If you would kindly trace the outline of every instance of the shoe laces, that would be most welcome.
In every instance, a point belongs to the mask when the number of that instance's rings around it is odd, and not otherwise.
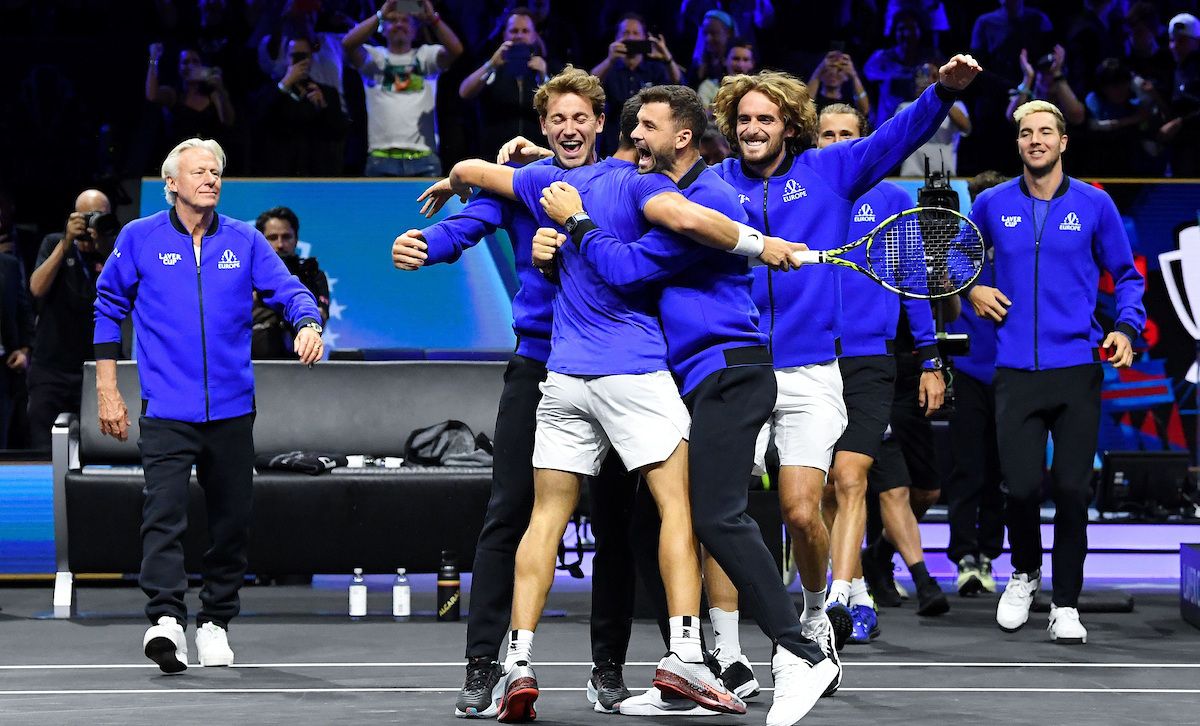
[[[601,690],[622,690],[625,686],[621,666],[610,662],[598,665],[593,668],[593,672],[599,685]]]
[[[482,660],[478,662],[474,661],[470,661],[467,666],[464,690],[470,691],[487,689],[493,667],[493,663],[489,660]]]
[[[1010,580],[1005,592],[1006,597],[1011,589],[1013,596],[1023,598],[1031,597],[1036,588],[1035,579],[1027,577],[1022,579],[1014,575]]]
[[[1079,622],[1080,618],[1077,608],[1071,607],[1054,607],[1052,611],[1052,618],[1054,621],[1067,620]]]

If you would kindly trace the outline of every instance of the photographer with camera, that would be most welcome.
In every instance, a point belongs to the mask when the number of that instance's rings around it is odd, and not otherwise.
[[[808,81],[809,94],[816,106],[818,112],[831,105],[840,104],[851,105],[865,115],[869,115],[871,108],[870,100],[859,76],[852,58],[847,53],[836,49],[828,52],[814,70]]]
[[[264,211],[255,221],[255,226],[263,235],[283,261],[289,272],[297,277],[304,286],[315,296],[323,325],[329,320],[330,297],[328,281],[324,272],[320,270],[316,257],[301,258],[296,253],[300,225],[297,215],[289,208],[281,206]],[[252,313],[253,326],[251,350],[252,360],[292,359],[294,355],[290,345],[295,334],[276,311],[262,302],[256,295]]]
[[[1064,73],[1066,50],[1060,45],[1055,45],[1053,51],[1040,56],[1031,65],[1028,55],[1027,49],[1022,49],[1019,56],[1020,65],[1023,75],[1023,82],[1010,93],[1010,101],[1005,113],[1006,118],[1011,118],[1018,107],[1031,100],[1044,100],[1054,104],[1060,109],[1068,125],[1079,125],[1085,120],[1086,110],[1066,80]]]
[[[259,136],[255,165],[259,173],[270,176],[337,176],[342,172],[346,132],[348,125],[336,87],[317,82],[311,75],[316,44],[314,37],[299,35],[289,39],[287,46],[289,65],[280,81],[263,89],[256,98],[257,116],[255,126]]]
[[[164,55],[164,45],[156,42],[149,47],[149,61],[145,85],[145,100],[164,106],[169,112],[171,120],[170,140],[196,137],[219,138],[234,125],[235,117],[233,103],[225,86],[221,68],[204,65],[200,51],[193,48],[185,48],[180,51],[178,63],[179,88],[160,83],[160,62]]]
[[[502,147],[508,140],[518,136],[528,138],[540,145],[544,142],[533,100],[535,91],[549,77],[545,46],[535,26],[532,10],[519,6],[510,12],[503,26],[503,41],[481,66],[465,78],[459,86],[459,96],[465,100],[477,99],[481,148],[490,150]]]
[[[93,306],[96,298],[95,280],[112,250],[119,227],[106,194],[89,188],[78,196],[63,233],[48,234],[42,241],[34,270],[29,281],[29,289],[38,309],[34,350],[28,377],[29,398],[30,444],[32,449],[49,450],[51,441],[50,434],[55,418],[64,411],[79,414],[83,363],[93,358],[92,342],[94,326]]]
[[[655,36],[648,33],[645,19],[637,13],[631,12],[623,15],[617,24],[615,40],[608,46],[608,56],[591,70],[591,74],[599,78],[605,91],[606,107],[615,119],[627,100],[635,95],[643,88],[650,86],[684,83],[684,70],[674,59],[661,34]],[[619,123],[605,125],[597,150],[603,156],[614,154],[618,147]]]

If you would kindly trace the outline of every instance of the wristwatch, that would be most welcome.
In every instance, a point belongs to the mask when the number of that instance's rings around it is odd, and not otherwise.
[[[938,372],[944,370],[944,365],[943,360],[939,357],[936,356],[925,360],[921,364],[921,369],[923,373],[928,372]]]
[[[564,224],[564,228],[568,235],[574,234],[575,231],[579,224],[586,220],[590,220],[590,216],[585,212],[580,212],[573,215],[566,220]]]
[[[313,330],[320,336],[323,332],[323,328],[320,324],[316,322],[311,321],[300,327],[303,329],[308,328]]]

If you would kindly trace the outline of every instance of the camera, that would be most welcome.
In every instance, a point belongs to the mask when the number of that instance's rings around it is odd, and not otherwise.
[[[506,50],[503,55],[505,63],[521,66],[526,65],[533,56],[533,47],[527,44],[521,43],[515,43]]]
[[[310,290],[314,290],[319,279],[319,267],[316,257],[301,258],[295,254],[281,258],[290,273],[296,276],[304,286]]]
[[[83,214],[85,222],[87,228],[94,229],[99,236],[107,238],[115,236],[119,230],[119,223],[116,216],[110,213],[98,211],[91,211]],[[85,241],[91,241],[92,237],[86,232],[79,238]]]
[[[628,56],[644,55],[651,53],[653,49],[653,43],[649,40],[625,40],[623,42]]]
[[[1036,70],[1041,73],[1045,73],[1050,71],[1054,64],[1056,59],[1054,53],[1048,53],[1039,57],[1034,64]]]

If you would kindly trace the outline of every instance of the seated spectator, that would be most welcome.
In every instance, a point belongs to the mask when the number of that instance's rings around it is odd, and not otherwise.
[[[945,119],[929,140],[905,160],[901,166],[900,176],[924,178],[927,158],[930,170],[944,170],[948,176],[957,176],[957,161],[959,140],[970,134],[971,124],[967,107],[961,100],[956,100],[951,107]],[[914,77],[914,91],[913,100],[928,88],[936,79],[939,66],[934,62],[919,68]],[[906,101],[897,108],[897,112],[907,106],[912,101]]]
[[[1158,127],[1154,122],[1156,115],[1155,93],[1148,81],[1134,76],[1122,59],[1108,58],[1101,63],[1094,73],[1096,89],[1087,95],[1085,102],[1088,112],[1088,126],[1098,147],[1104,149],[1104,174],[1108,176],[1161,175],[1165,169],[1165,158],[1162,148],[1155,139]]]
[[[709,166],[716,166],[732,155],[731,149],[728,141],[715,125],[710,123],[701,138],[700,145],[700,155]]]
[[[1062,112],[1068,125],[1078,125],[1084,122],[1086,112],[1063,75],[1066,53],[1062,45],[1055,45],[1054,51],[1037,59],[1036,66],[1030,63],[1027,51],[1023,48],[1019,54],[1019,62],[1023,75],[1023,81],[1010,95],[1010,102],[1005,114],[1009,120],[1019,106],[1031,100],[1046,100],[1057,106]]]
[[[892,117],[901,103],[915,98],[913,80],[924,66],[937,60],[934,52],[923,44],[920,18],[913,10],[899,10],[892,20],[892,46],[876,50],[868,59],[864,67],[864,74],[867,80],[877,84],[878,90],[876,108],[872,120],[876,126]]]
[[[1191,177],[1200,176],[1200,20],[1191,14],[1183,13],[1173,17],[1169,24],[1170,50],[1176,62],[1169,102],[1168,121],[1160,128],[1160,138],[1169,144],[1171,174],[1175,177]]]
[[[757,31],[771,27],[775,20],[775,11],[771,0],[683,0],[677,16],[677,37],[688,37],[694,33],[702,32],[702,27],[707,13],[712,10],[721,10],[731,17],[731,26],[733,34],[753,43],[757,36]]]
[[[296,252],[299,241],[299,221],[297,215],[288,207],[275,207],[260,214],[255,222],[255,226],[264,236],[288,268],[315,297],[321,314],[323,325],[329,320],[330,298],[328,281],[324,272],[320,270],[316,257],[299,257]],[[295,334],[276,310],[264,304],[256,294],[252,311],[253,328],[252,337],[252,358],[256,360],[273,359],[294,359],[292,348]]]
[[[440,176],[442,168],[436,152],[435,80],[464,50],[456,35],[432,8],[429,0],[422,0],[423,11],[420,15],[397,11],[395,0],[386,0],[378,12],[355,25],[341,41],[347,59],[362,75],[365,88],[369,155],[364,174],[368,176]],[[439,43],[412,47],[421,23],[431,28]],[[365,44],[377,29],[387,41],[386,47]]]
[[[163,44],[155,43],[150,46],[150,57],[145,86],[146,100],[166,108],[169,119],[167,136],[172,142],[188,138],[223,139],[235,121],[234,107],[224,84],[222,70],[218,67],[206,66],[198,50],[186,48],[179,53],[178,72],[180,85],[178,88],[160,83],[159,68],[164,52]]]
[[[313,62],[314,41],[305,37],[294,37],[287,43],[290,65],[280,81],[263,89],[255,99],[257,142],[255,146],[255,164],[259,173],[269,176],[336,176],[342,173],[346,132],[348,123],[342,112],[342,103],[336,88],[313,80],[310,75]]]
[[[29,280],[29,290],[38,308],[34,350],[28,377],[29,394],[28,409],[31,449],[50,450],[51,429],[59,413],[80,411],[84,361],[93,360],[94,303],[97,295],[95,282],[113,248],[116,234],[116,219],[112,217],[109,199],[102,192],[92,189],[80,194],[62,232],[49,234],[42,241],[34,271]]]
[[[1124,56],[1132,72],[1136,75],[1152,83],[1159,94],[1168,94],[1171,87],[1174,68],[1174,60],[1170,51],[1159,42],[1161,26],[1161,21],[1157,10],[1153,3],[1146,1],[1133,3],[1126,14],[1123,25],[1125,34],[1124,47]]]
[[[548,77],[546,50],[536,29],[530,9],[519,7],[510,12],[505,25],[504,40],[484,64],[465,78],[459,86],[459,96],[465,100],[477,99],[483,150],[497,150],[515,136],[522,136],[544,146],[538,115],[533,105],[533,97],[537,89]]]
[[[683,83],[683,69],[675,61],[662,36],[647,36],[644,18],[636,13],[625,13],[617,23],[615,40],[610,44],[607,57],[590,71],[602,81],[606,96],[606,108],[615,119],[626,101],[646,86]],[[620,124],[605,124],[598,151],[603,155],[610,155],[616,151]],[[635,51],[628,50],[626,43],[633,47]]]
[[[742,74],[750,74],[754,72],[756,65],[754,49],[750,42],[742,39],[735,39],[730,44],[725,60],[725,69],[722,77],[705,79],[699,86],[698,93],[707,111],[711,114],[712,103],[719,88],[723,77]]]
[[[733,18],[722,10],[709,10],[704,16],[698,30],[689,71],[689,81],[694,85],[709,79],[721,80],[725,73],[725,64],[729,45],[735,34]]]
[[[827,53],[808,80],[808,91],[816,106],[817,112],[829,105],[842,103],[853,106],[865,115],[869,116],[871,107],[870,100],[850,56],[842,51],[836,50]]]

